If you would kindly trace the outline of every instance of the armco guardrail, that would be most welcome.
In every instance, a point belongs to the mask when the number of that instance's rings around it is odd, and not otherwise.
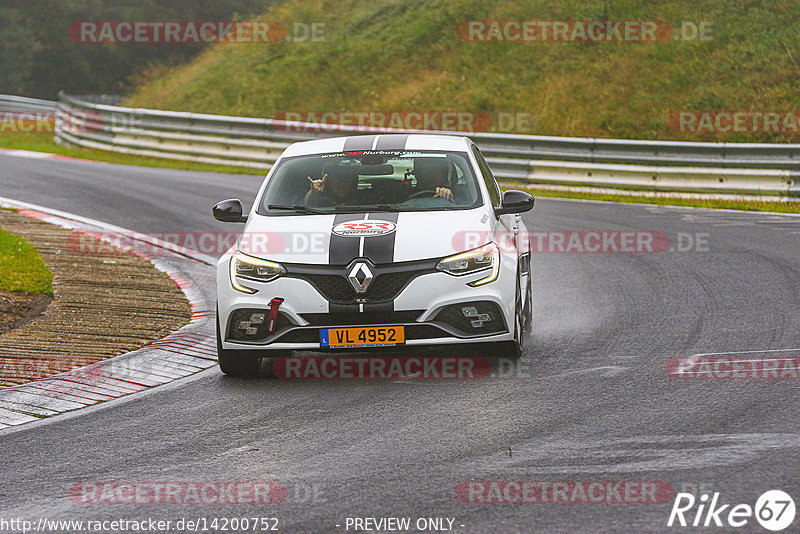
[[[497,177],[539,183],[639,188],[674,191],[759,194],[800,196],[800,144],[705,143],[579,138],[483,133],[468,134],[480,146]],[[94,102],[61,93],[59,99],[55,130],[57,142],[119,152],[193,161],[268,169],[286,146],[295,141],[334,136],[365,133],[361,128],[350,126],[320,125],[265,119],[129,108]],[[435,132],[465,135],[458,132]]]
[[[54,112],[56,108],[57,102],[32,98],[9,95],[0,95],[0,111],[4,112],[23,113],[39,113]]]

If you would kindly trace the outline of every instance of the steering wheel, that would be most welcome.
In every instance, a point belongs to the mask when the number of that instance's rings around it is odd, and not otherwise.
[[[451,197],[452,198],[433,197],[437,192],[433,190],[423,190],[412,193],[406,200],[411,200],[423,197],[431,198],[435,198],[448,201],[455,204],[455,200]]]

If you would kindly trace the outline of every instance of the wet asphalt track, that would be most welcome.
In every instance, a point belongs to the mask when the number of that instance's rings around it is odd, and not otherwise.
[[[672,504],[464,504],[455,497],[457,484],[470,480],[586,481],[595,480],[666,481],[677,490],[701,486],[720,492],[723,503],[753,503],[765,490],[781,488],[800,502],[800,380],[673,380],[664,369],[669,358],[700,353],[800,348],[800,217],[541,199],[525,219],[530,230],[647,230],[667,233],[676,243],[679,234],[706,234],[707,250],[650,254],[535,254],[533,260],[535,323],[520,368],[506,376],[464,381],[281,381],[265,377],[249,381],[224,377],[216,368],[154,390],[18,429],[0,431],[0,513],[4,519],[163,519],[231,517],[278,517],[281,532],[344,532],[346,517],[455,517],[454,532],[594,532],[695,530],[665,527]],[[260,178],[61,161],[31,160],[0,156],[0,194],[144,232],[232,230],[210,218],[210,206],[222,198],[241,197],[248,208],[260,183]],[[77,505],[67,497],[71,483],[83,481],[279,481],[289,489],[286,501],[279,505]],[[752,520],[741,531],[764,531]],[[798,518],[787,532],[797,532]]]

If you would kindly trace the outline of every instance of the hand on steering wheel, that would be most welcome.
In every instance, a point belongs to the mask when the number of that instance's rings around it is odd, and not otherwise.
[[[437,191],[431,190],[425,190],[417,191],[411,194],[407,199],[408,200],[425,197],[428,198],[439,198],[443,200],[446,200],[454,204],[455,204],[452,194],[449,189],[445,188],[437,188]],[[440,191],[443,190],[449,193],[449,195]]]

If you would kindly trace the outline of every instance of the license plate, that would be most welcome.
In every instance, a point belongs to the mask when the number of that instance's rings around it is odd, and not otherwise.
[[[330,328],[320,330],[320,343],[321,347],[342,348],[362,348],[392,346],[404,343],[404,326],[376,326],[372,327]]]

